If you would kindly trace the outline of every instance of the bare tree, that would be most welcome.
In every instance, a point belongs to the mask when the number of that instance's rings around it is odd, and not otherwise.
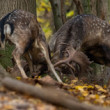
[[[108,0],[108,9],[107,16],[107,20],[110,20],[110,0]]]

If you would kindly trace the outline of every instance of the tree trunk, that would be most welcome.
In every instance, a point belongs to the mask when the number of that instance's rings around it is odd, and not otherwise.
[[[108,7],[107,18],[108,22],[110,19],[110,0],[108,0]]]
[[[86,14],[90,13],[90,0],[81,0],[84,10],[85,15]]]
[[[0,0],[0,18],[6,14],[16,9],[20,9],[31,12],[32,13],[36,15],[36,0]]]
[[[66,15],[65,12],[66,14],[65,5],[65,1],[64,0],[60,0],[61,2],[61,14],[63,25],[66,21]]]
[[[97,1],[95,0],[91,0],[90,2],[90,6],[91,14],[97,15],[96,6]]]
[[[51,4],[52,9],[54,18],[54,23],[56,31],[61,27],[63,23],[62,23],[61,10],[61,4],[60,0],[49,0]]]
[[[80,0],[73,0],[76,6],[77,12],[79,14],[83,14],[84,12],[84,10],[82,4]]]
[[[107,16],[108,6],[108,0],[97,0],[97,15],[102,19],[106,20]]]

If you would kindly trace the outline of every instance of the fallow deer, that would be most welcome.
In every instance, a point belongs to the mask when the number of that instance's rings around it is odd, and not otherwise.
[[[63,64],[63,65],[66,64],[67,65],[73,70],[75,69],[72,63],[73,62],[77,62],[75,63],[79,64],[80,68],[82,71],[83,72],[87,72],[85,71],[89,70],[89,64],[91,63],[89,60],[89,59],[97,63],[105,65],[110,67],[110,25],[105,21],[93,15],[87,15],[83,14],[85,15],[79,15],[73,18],[72,18],[65,23],[52,37],[49,44],[50,46],[51,51],[52,51],[58,55],[53,57],[57,57],[58,61],[55,65],[56,66]],[[58,60],[61,59],[63,60]],[[66,55],[66,59],[65,57]]]
[[[24,55],[29,65],[30,70],[32,73],[33,69],[33,62],[40,62],[46,60],[47,63],[50,70],[55,76],[60,83],[61,81],[61,80],[59,76],[57,74],[50,60],[48,48],[48,44],[46,42],[45,36],[36,18],[32,13],[20,10],[14,10],[13,12],[9,13],[4,17],[3,17],[0,22],[0,26],[1,44],[3,45],[6,39],[10,40],[15,46],[15,48],[12,54],[20,71],[23,78],[27,78],[27,76],[22,66],[21,65],[21,56],[23,56]]]

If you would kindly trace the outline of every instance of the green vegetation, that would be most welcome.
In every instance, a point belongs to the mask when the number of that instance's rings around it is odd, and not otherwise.
[[[4,50],[0,50],[0,54],[1,58],[0,56],[0,62],[3,67],[6,68],[9,66],[12,67],[13,66],[12,62],[11,58],[12,60],[12,52],[14,48],[14,46],[9,44],[10,43],[6,43],[6,46]]]

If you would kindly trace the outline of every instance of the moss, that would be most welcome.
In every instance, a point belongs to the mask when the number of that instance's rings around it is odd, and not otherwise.
[[[9,66],[12,67],[13,66],[12,61],[12,52],[14,48],[14,46],[9,44],[10,43],[6,43],[6,46],[4,50],[0,50],[0,62],[3,67],[6,68]]]

